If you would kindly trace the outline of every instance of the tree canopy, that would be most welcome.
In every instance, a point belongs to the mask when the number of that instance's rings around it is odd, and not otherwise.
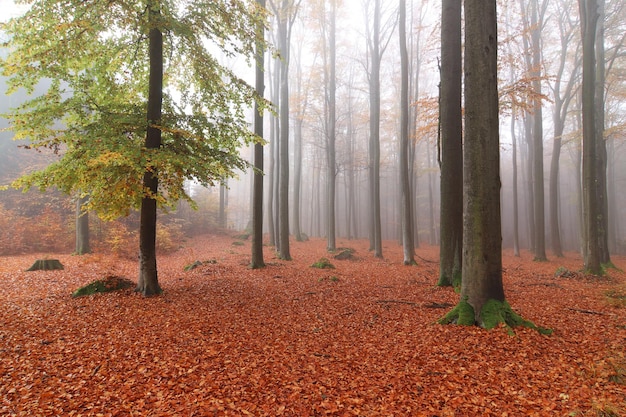
[[[193,180],[204,185],[211,185],[245,167],[246,163],[239,155],[239,147],[256,139],[247,122],[246,114],[255,100],[265,105],[251,86],[231,69],[220,63],[219,56],[253,58],[258,22],[265,19],[263,11],[252,1],[203,0],[199,1],[167,0],[125,1],[39,0],[25,2],[31,6],[23,16],[12,19],[0,27],[9,39],[2,45],[9,50],[9,56],[0,60],[3,75],[9,77],[9,93],[24,88],[31,93],[42,80],[50,80],[50,86],[45,93],[30,99],[6,115],[16,138],[30,140],[27,146],[37,149],[50,149],[59,155],[59,159],[42,170],[29,173],[13,182],[13,186],[26,189],[56,186],[65,192],[89,193],[90,197],[87,209],[96,211],[103,218],[119,217],[140,206],[143,197],[155,198],[159,207],[166,208],[181,199],[191,200],[184,187],[185,180]],[[148,149],[144,146],[148,89],[148,33],[155,24],[164,33],[164,57],[163,114],[160,122],[150,122],[162,132],[163,142],[159,149]],[[143,173],[152,169],[159,174],[159,192],[154,196],[142,183]],[[158,20],[152,24],[148,13],[157,7],[160,11]]]

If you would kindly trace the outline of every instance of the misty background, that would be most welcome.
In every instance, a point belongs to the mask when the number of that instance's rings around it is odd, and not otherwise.
[[[499,87],[501,99],[501,159],[503,248],[512,248],[514,221],[518,224],[521,249],[532,247],[532,120],[533,82],[540,81],[542,95],[543,149],[546,225],[546,246],[550,257],[549,193],[556,192],[563,251],[580,251],[581,241],[581,168],[580,31],[577,2],[573,0],[537,1],[543,14],[537,25],[528,25],[529,2],[499,1]],[[301,166],[302,177],[290,176],[289,207],[299,211],[299,228],[307,237],[325,237],[328,214],[326,184],[329,171],[326,155],[327,24],[325,1],[300,1],[290,39],[289,83],[290,91],[289,149],[290,172]],[[369,161],[369,81],[371,65],[368,47],[374,0],[337,1],[335,167],[336,181],[335,208],[337,237],[346,239],[367,238],[370,232]],[[438,99],[441,1],[407,1],[407,30],[410,68],[411,180],[416,246],[439,244],[439,180]],[[622,191],[626,183],[626,35],[626,7],[622,0],[606,0],[604,25],[606,58],[605,129],[609,207],[609,245],[612,253],[626,254],[626,197]],[[10,189],[0,191],[0,254],[40,251],[70,250],[74,246],[75,198],[54,191],[25,193]],[[381,62],[380,160],[381,222],[383,239],[401,241],[401,195],[399,175],[400,61],[397,30],[398,1],[381,1],[381,38],[386,46]],[[189,182],[189,191],[198,204],[197,212],[184,202],[172,213],[160,214],[158,244],[162,250],[174,250],[185,236],[227,230],[243,232],[250,227],[252,199],[252,169],[221,186],[208,189]],[[13,141],[8,121],[0,118],[0,136],[0,184],[5,185],[30,170],[42,168],[58,155],[21,148],[26,144]],[[137,212],[107,224],[90,215],[92,237],[95,248],[132,256],[136,253]],[[265,114],[265,208],[276,199],[277,173],[273,162],[277,132],[276,117]],[[278,102],[275,75],[280,61],[269,54],[266,64],[266,99]],[[6,96],[6,79],[0,76],[0,114],[27,99],[23,90]],[[253,85],[255,71],[242,60],[221,58]],[[557,190],[550,189],[549,179],[553,165],[554,143],[557,138],[561,141]],[[540,66],[527,64],[533,53],[531,38],[533,30],[540,31]],[[2,0],[3,20],[19,15],[22,9]],[[518,217],[514,218],[513,166],[517,171]],[[272,18],[268,39],[276,44],[275,22]],[[559,104],[568,98],[569,109],[559,116]],[[244,158],[252,162],[252,148],[240,149]],[[270,231],[269,215],[278,215],[265,210],[265,231]],[[563,122],[563,133],[555,137],[558,120]],[[35,95],[45,92],[45,81],[36,90]],[[302,150],[301,161],[295,152],[299,142]],[[294,213],[290,212],[290,230],[294,229]],[[294,200],[294,190],[299,187],[299,201]]]

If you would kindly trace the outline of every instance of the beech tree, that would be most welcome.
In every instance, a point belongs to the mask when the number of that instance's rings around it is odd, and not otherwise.
[[[237,152],[240,146],[256,139],[247,126],[246,111],[257,97],[254,89],[218,62],[211,52],[218,50],[223,54],[253,57],[256,40],[256,23],[263,17],[252,1],[218,1],[148,0],[130,3],[120,0],[101,2],[38,0],[30,2],[30,9],[22,16],[11,20],[1,27],[10,37],[4,45],[12,53],[0,62],[4,75],[9,77],[9,92],[23,87],[30,92],[44,78],[52,81],[45,94],[28,100],[7,115],[16,139],[28,139],[34,149],[48,148],[57,153],[59,158],[42,170],[27,174],[14,182],[12,186],[25,189],[36,187],[42,190],[55,186],[67,193],[79,191],[90,198],[82,209],[94,211],[105,220],[127,215],[131,209],[141,209],[140,244],[140,269],[137,290],[147,296],[160,293],[157,275],[155,247],[157,208],[172,208],[181,198],[192,202],[184,187],[184,181],[189,179],[210,187],[247,165]]]
[[[254,162],[252,218],[251,268],[260,268],[265,266],[263,255],[263,187],[264,151],[262,142],[258,142],[254,144]],[[257,24],[257,29],[255,85],[256,92],[261,98],[264,93],[264,60],[265,52],[263,41],[265,32],[263,23],[259,21]],[[257,101],[254,111],[254,131],[257,136],[263,138],[263,113]],[[259,6],[263,9],[265,8],[265,0],[256,0]]]
[[[595,101],[596,59],[595,54],[596,30],[598,18],[598,5],[596,0],[579,0],[581,31],[583,43],[582,94],[582,122],[583,126],[582,183],[583,205],[583,245],[584,267],[590,273],[601,276],[602,270],[601,265],[598,224],[597,220],[601,214],[597,199],[597,177],[598,173],[596,155],[597,150],[596,143],[596,120]]]
[[[408,53],[406,42],[406,0],[400,0],[399,5],[399,42],[401,61],[401,83],[400,106],[401,113],[400,120],[400,172],[401,194],[402,225],[403,261],[405,265],[410,265],[415,264],[414,251],[413,228],[413,215],[409,174],[409,97]]]
[[[441,176],[440,191],[441,195],[440,216],[440,232],[441,236],[440,251],[440,275],[438,285],[443,286],[460,285],[462,261],[463,223],[463,209],[460,203],[463,199],[463,156],[461,98],[462,93],[461,82],[462,75],[461,26],[462,4],[461,0],[443,0],[442,5],[441,49],[440,114],[441,144]]]
[[[502,277],[500,194],[499,117],[497,74],[497,35],[496,0],[465,0],[465,104],[464,183],[463,262],[462,267],[461,299],[458,305],[439,322],[444,323],[455,323],[463,325],[478,325],[491,329],[501,323],[511,326],[523,325],[535,327],[512,311],[505,299]]]

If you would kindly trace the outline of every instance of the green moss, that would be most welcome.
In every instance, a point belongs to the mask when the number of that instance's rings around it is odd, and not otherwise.
[[[475,313],[473,308],[464,298],[449,312],[445,316],[438,320],[438,323],[443,324],[449,324],[468,325],[468,326],[476,324],[475,319]]]
[[[489,300],[484,304],[480,313],[480,323],[476,323],[475,312],[472,306],[468,303],[466,299],[462,299],[457,306],[438,321],[441,324],[473,325],[478,324],[486,329],[493,329],[503,322],[512,334],[512,329],[519,326],[528,327],[536,330],[542,334],[551,334],[552,330],[539,327],[529,321],[524,319],[512,310],[509,304],[505,301]]]
[[[72,293],[72,297],[78,297],[100,293],[105,293],[130,288],[136,285],[131,281],[124,278],[113,276],[109,276],[101,280],[94,281],[78,289]]]
[[[321,258],[321,259],[311,265],[313,268],[324,269],[335,269],[335,266],[326,258]]]
[[[542,334],[551,334],[553,330],[539,327],[530,321],[524,319],[518,314],[514,312],[509,304],[505,301],[501,301],[490,299],[483,306],[480,314],[481,326],[487,329],[491,329],[497,326],[501,323],[505,324],[510,330],[518,326],[527,327],[536,330]]]
[[[451,287],[452,285],[452,283],[448,276],[441,273],[438,281],[437,286],[442,287]]]

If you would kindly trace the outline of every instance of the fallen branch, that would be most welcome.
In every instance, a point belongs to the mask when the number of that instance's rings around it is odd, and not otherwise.
[[[430,263],[439,263],[439,261],[435,261],[424,258],[418,255],[415,255],[416,257],[425,262]]]
[[[602,315],[606,315],[606,313],[590,310],[574,308],[569,308],[569,310],[587,314]]]
[[[449,303],[441,303],[431,302],[427,304],[424,304],[424,307],[429,308],[435,308],[444,309],[452,307],[453,305]]]
[[[393,304],[391,303],[398,304],[402,304],[413,305],[415,306],[419,304],[415,302],[406,301],[402,300],[378,300],[375,302],[383,304]]]

